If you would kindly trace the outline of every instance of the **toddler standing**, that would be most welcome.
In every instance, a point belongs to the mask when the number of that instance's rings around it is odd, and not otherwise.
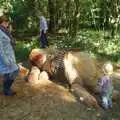
[[[111,75],[113,72],[113,67],[111,63],[106,63],[103,65],[103,69],[104,75],[99,82],[100,92],[101,97],[102,101],[102,106],[105,110],[106,109],[112,108],[112,95],[113,87],[112,82]]]

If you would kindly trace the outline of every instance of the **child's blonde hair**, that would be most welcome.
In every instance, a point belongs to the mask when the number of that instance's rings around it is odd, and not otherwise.
[[[104,74],[111,75],[113,72],[113,67],[112,63],[108,62],[103,65],[103,70]]]

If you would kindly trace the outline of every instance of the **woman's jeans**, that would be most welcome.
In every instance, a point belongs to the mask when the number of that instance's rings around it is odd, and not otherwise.
[[[3,92],[4,94],[10,96],[8,95],[12,95],[12,91],[11,88],[12,84],[14,81],[18,73],[18,70],[15,71],[10,73],[4,74],[3,88]]]

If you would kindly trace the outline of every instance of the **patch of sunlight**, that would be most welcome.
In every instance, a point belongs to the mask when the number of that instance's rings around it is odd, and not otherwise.
[[[24,43],[24,48],[28,48],[31,47],[31,43],[26,43],[25,45]]]
[[[68,91],[69,90],[60,85],[57,85],[57,86],[61,91],[61,99],[65,100],[63,101],[72,102],[76,102],[76,98]]]
[[[33,23],[32,18],[30,17],[28,17],[28,28],[31,28]]]
[[[93,43],[95,47],[96,45],[96,47],[100,46],[100,44],[98,41],[97,43]]]
[[[76,17],[79,18],[80,14],[79,12]]]
[[[105,52],[108,54],[111,54],[116,53],[117,48],[118,47],[112,44],[108,44],[108,47],[105,48]]]
[[[74,96],[65,94],[62,96],[63,99],[69,102],[76,102],[76,100]]]
[[[4,15],[3,14],[3,9],[0,8],[0,16]]]
[[[91,57],[96,59],[96,55],[90,51],[89,52]]]
[[[61,29],[57,32],[60,33],[67,33],[69,32],[65,29]]]

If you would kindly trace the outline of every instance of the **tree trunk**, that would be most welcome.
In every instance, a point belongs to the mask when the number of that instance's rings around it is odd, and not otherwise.
[[[56,32],[56,26],[55,13],[55,6],[56,0],[48,0],[48,9],[50,18],[49,23],[49,32],[53,34],[54,33]]]

